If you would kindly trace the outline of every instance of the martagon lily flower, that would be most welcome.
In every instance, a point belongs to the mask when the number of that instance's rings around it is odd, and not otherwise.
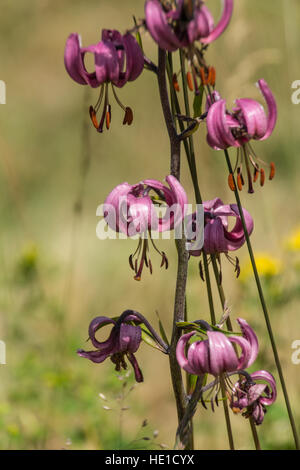
[[[68,38],[66,44],[64,58],[65,66],[67,71],[73,80],[82,85],[88,85],[94,88],[100,87],[100,92],[99,97],[95,106],[91,106],[89,111],[91,119],[95,127],[99,132],[103,131],[104,123],[106,124],[106,128],[109,129],[111,120],[111,106],[109,100],[108,88],[110,83],[116,101],[125,113],[123,123],[130,125],[133,120],[133,113],[131,107],[125,107],[118,98],[115,87],[120,88],[124,86],[127,82],[135,80],[142,73],[144,65],[144,59],[142,51],[134,37],[127,33],[123,35],[117,31],[104,29],[102,32],[102,40],[96,44],[91,45],[87,47],[81,47],[81,37],[76,33],[71,34]],[[86,53],[90,53],[94,56],[95,70],[88,73],[84,61]],[[97,114],[103,102],[103,105],[100,121],[98,123]]]
[[[204,44],[209,44],[219,37],[227,27],[231,17],[233,8],[233,0],[224,0],[224,7],[222,16],[217,26],[214,26],[214,20],[210,11],[206,6],[203,1],[198,0],[194,1],[190,0],[178,0],[175,2],[168,2],[156,0],[147,0],[145,4],[145,17],[147,29],[159,47],[172,52],[180,48],[186,48],[192,45],[197,40]]]
[[[216,255],[220,264],[220,254],[224,253],[228,260],[235,266],[235,270],[238,276],[240,272],[238,257],[232,258],[228,253],[239,249],[245,242],[245,236],[238,208],[236,204],[225,205],[219,198],[203,202],[204,212],[204,242],[203,249],[207,255]],[[244,216],[248,233],[251,234],[253,230],[254,224],[252,217],[246,209],[243,209]],[[189,218],[189,224],[194,224],[193,233],[197,233],[197,220],[195,212]],[[197,256],[201,255],[201,250],[193,250],[192,243],[188,246],[190,255]],[[236,219],[234,227],[229,231],[229,221],[231,217]],[[203,276],[200,262],[200,271],[203,278]]]
[[[138,312],[131,310],[125,310],[119,318],[115,319],[103,316],[100,316],[93,319],[89,326],[89,338],[96,350],[90,351],[85,351],[81,349],[77,350],[78,355],[88,359],[95,363],[103,363],[108,357],[115,365],[115,370],[127,369],[127,365],[125,361],[125,356],[133,366],[136,382],[143,382],[143,375],[134,354],[139,348],[142,338],[142,330],[140,325],[143,324],[147,327],[148,333],[157,344],[157,348],[166,354],[168,353],[168,347],[152,327],[144,316]],[[114,324],[108,339],[106,341],[100,342],[97,340],[95,335],[98,330],[109,324]]]
[[[220,331],[208,330],[207,335],[208,339],[196,341],[189,345],[189,340],[195,336],[197,332],[193,331],[183,335],[178,341],[176,349],[176,356],[179,364],[187,373],[201,376],[207,373],[212,375],[218,379],[215,383],[216,387],[212,387],[210,394],[214,391],[211,403],[215,400],[217,404],[217,397],[219,392],[221,379],[232,394],[233,387],[229,379],[229,373],[242,371],[250,366],[255,360],[257,356],[259,347],[257,337],[254,331],[244,319],[238,318],[237,320],[243,336],[231,335],[226,335]],[[234,345],[238,346],[242,349],[239,357],[234,349]]]
[[[261,104],[253,99],[246,98],[236,99],[236,105],[230,113],[227,109],[225,100],[220,98],[219,94],[215,93],[213,97],[209,97],[207,104],[208,111],[206,120],[207,128],[207,141],[210,146],[217,150],[226,149],[232,146],[238,148],[236,165],[234,170],[237,174],[237,184],[240,191],[244,184],[243,164],[247,175],[248,183],[248,193],[254,193],[253,184],[260,174],[260,183],[262,187],[265,181],[265,171],[259,165],[268,165],[257,157],[250,143],[251,139],[263,141],[267,139],[273,133],[277,118],[277,108],[275,99],[270,89],[265,80],[260,79],[257,84],[266,102],[268,109],[268,115],[264,110]],[[275,165],[271,161],[269,179],[271,180],[275,175]],[[228,181],[231,189],[234,190],[234,184],[231,173]],[[253,176],[250,169],[251,164],[253,168]]]
[[[104,217],[110,228],[117,232],[121,232],[130,237],[137,235],[139,236],[138,246],[135,252],[129,256],[129,261],[130,267],[134,270],[135,274],[134,279],[140,281],[144,265],[152,272],[152,264],[149,255],[149,239],[154,249],[161,255],[161,265],[168,269],[168,260],[166,254],[158,249],[155,244],[151,234],[152,231],[164,232],[179,227],[184,217],[187,203],[187,197],[184,188],[174,176],[170,175],[165,178],[169,188],[159,181],[152,179],[146,179],[135,185],[131,185],[126,182],[115,187],[107,197],[104,204]],[[156,208],[166,205],[166,213],[162,216],[157,215]]]
[[[274,403],[277,397],[276,381],[272,374],[265,370],[261,370],[250,374],[251,381],[249,380],[241,379],[234,385],[233,392],[230,398],[230,406],[235,413],[240,413],[243,409],[247,410],[242,414],[247,418],[252,417],[256,425],[262,424],[266,410],[266,406],[269,406]],[[263,381],[267,383],[256,383],[256,381]]]

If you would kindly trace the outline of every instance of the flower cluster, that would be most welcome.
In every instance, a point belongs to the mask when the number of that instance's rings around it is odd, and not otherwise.
[[[254,331],[244,319],[237,318],[242,333],[242,337],[232,334],[226,335],[220,330],[214,329],[201,320],[190,323],[194,326],[205,324],[207,339],[203,339],[203,330],[199,336],[199,331],[195,330],[183,335],[177,343],[176,354],[179,365],[188,373],[199,376],[210,374],[216,378],[211,384],[203,388],[203,392],[210,390],[207,397],[201,396],[202,405],[206,408],[205,402],[209,399],[213,410],[215,402],[218,406],[218,396],[222,382],[224,384],[230,401],[230,405],[234,412],[239,412],[246,408],[245,417],[252,417],[257,425],[262,423],[266,410],[265,406],[271,405],[277,398],[275,378],[268,371],[259,371],[249,374],[244,370],[253,364],[256,359],[259,347],[257,337]],[[230,379],[230,375],[238,374],[240,377],[234,386]],[[267,382],[271,389],[265,384],[255,383],[261,380]],[[190,340],[200,336],[200,339],[189,344]],[[240,355],[237,354],[236,346],[240,347]]]
[[[196,212],[187,216],[188,201],[186,192],[175,174],[166,177],[166,184],[154,179],[145,179],[133,185],[126,182],[117,185],[107,196],[104,203],[104,219],[109,228],[130,237],[138,237],[137,249],[129,256],[129,264],[134,273],[134,279],[140,281],[145,265],[152,275],[151,246],[161,257],[160,267],[168,268],[169,262],[165,252],[159,250],[154,242],[153,232],[176,231],[187,219],[188,233],[186,245],[182,244],[186,263],[201,255],[206,259],[219,262],[220,278],[216,280],[221,286],[221,253],[234,265],[237,277],[240,273],[239,260],[230,254],[242,247],[253,231],[254,225],[252,217],[239,201],[238,190],[242,190],[247,177],[249,194],[254,192],[254,184],[260,177],[260,185],[264,186],[266,163],[257,157],[251,145],[252,140],[262,141],[271,136],[276,125],[277,108],[275,99],[266,81],[260,78],[257,85],[266,103],[267,112],[257,100],[239,97],[231,111],[216,89],[216,68],[206,64],[205,55],[209,44],[219,38],[229,24],[233,9],[233,0],[223,0],[223,11],[216,25],[212,14],[203,0],[145,0],[145,18],[123,34],[113,29],[102,29],[101,41],[83,48],[80,36],[75,32],[68,37],[65,48],[64,63],[69,76],[77,83],[100,89],[96,104],[88,109],[91,121],[99,133],[110,128],[112,115],[109,89],[124,113],[123,124],[133,124],[133,110],[128,106],[124,106],[118,97],[117,90],[140,76],[144,68],[158,75],[159,79],[168,76],[173,100],[173,116],[166,96],[162,97],[164,88],[168,96],[166,83],[160,84],[161,99],[169,109],[164,113],[168,129],[172,127],[177,145],[197,130],[200,123],[205,122],[207,131],[207,143],[212,149],[224,151],[228,162],[228,148],[237,147],[237,157],[234,171],[229,161],[229,186],[236,194],[237,204],[226,204],[218,197],[204,202],[204,246],[198,244],[201,227]],[[220,389],[225,387],[231,409],[235,412],[251,418],[256,425],[262,424],[267,407],[277,399],[276,383],[272,374],[263,370],[250,373],[246,370],[255,362],[259,348],[257,336],[245,319],[237,318],[241,333],[225,332],[221,326],[210,325],[204,321],[174,323],[170,348],[164,331],[163,340],[143,315],[133,310],[126,310],[118,317],[112,318],[101,316],[94,318],[89,325],[89,339],[95,349],[90,351],[78,350],[78,355],[99,364],[110,358],[117,371],[127,368],[126,359],[132,364],[136,381],[143,382],[143,375],[135,355],[144,339],[175,361],[175,370],[179,366],[187,373],[202,378],[209,373],[214,379],[201,387],[201,400],[204,407],[209,400],[213,408],[217,404]],[[184,86],[195,92],[194,117],[175,114],[174,109],[180,108],[172,86],[180,93],[177,75],[173,70],[171,53],[180,50],[181,70]],[[147,31],[158,46],[161,60],[158,67],[144,55],[141,37],[142,30]],[[96,339],[96,332],[108,325],[113,325],[106,341]],[[196,165],[191,154],[186,150],[195,190]],[[192,123],[188,128],[181,127],[182,134],[177,135],[175,118]],[[87,53],[93,56],[94,69],[88,72],[85,60]],[[177,294],[183,294],[180,306],[184,311],[185,286],[180,289],[177,284]],[[273,162],[269,164],[269,180],[275,176],[275,166]],[[205,112],[201,111],[202,97],[206,95]],[[176,336],[180,328],[186,328],[188,333]],[[234,384],[230,379],[235,373],[239,378]],[[169,52],[167,66],[165,62],[166,50]],[[200,275],[204,279],[200,260]],[[186,61],[189,68],[185,72]],[[229,228],[233,217],[233,227]]]

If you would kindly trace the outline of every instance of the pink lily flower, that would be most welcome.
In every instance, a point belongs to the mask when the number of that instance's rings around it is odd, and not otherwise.
[[[152,179],[147,179],[135,185],[131,185],[127,183],[123,183],[114,188],[107,197],[104,204],[104,216],[106,221],[110,227],[117,232],[121,232],[130,237],[135,235],[139,235],[139,240],[137,249],[129,258],[130,267],[135,271],[135,280],[140,280],[144,264],[152,272],[152,264],[148,254],[149,250],[149,238],[154,248],[160,255],[162,259],[161,266],[168,268],[168,261],[165,253],[159,251],[155,244],[151,235],[151,230],[156,230],[160,232],[168,231],[178,227],[181,223],[185,214],[187,198],[184,188],[174,176],[170,175],[165,178],[169,188],[159,181]],[[156,207],[160,206],[163,202],[167,208],[165,216],[159,217],[156,212]]]
[[[136,381],[141,383],[143,380],[143,376],[134,354],[139,348],[141,341],[141,327],[128,324],[125,321],[120,324],[116,321],[107,317],[101,316],[93,319],[89,326],[89,338],[96,350],[92,351],[85,351],[80,348],[77,352],[79,356],[87,358],[96,363],[101,363],[109,357],[115,365],[115,370],[127,369],[127,365],[125,361],[125,355],[132,365],[134,370]],[[109,338],[104,342],[100,342],[96,339],[95,334],[98,329],[110,323],[114,325],[111,331]],[[130,317],[126,319],[130,322]]]
[[[251,383],[246,380],[240,380],[235,384],[230,401],[230,406],[236,414],[246,408],[248,409],[243,414],[247,419],[251,415],[256,425],[262,424],[266,411],[266,406],[269,406],[274,403],[277,397],[276,381],[272,374],[265,370],[261,370],[250,374],[250,376],[253,382]],[[268,383],[266,384],[256,383],[257,379]]]
[[[243,246],[245,242],[245,237],[241,220],[238,208],[236,204],[225,205],[220,198],[215,199],[203,202],[205,219],[204,220],[204,242],[203,249],[207,255],[213,254],[217,256],[220,263],[219,253],[224,253],[228,260],[234,265],[238,276],[240,272],[238,258],[232,258],[228,253],[236,250]],[[244,216],[248,233],[251,235],[254,225],[253,219],[247,210],[243,209]],[[230,230],[228,229],[229,221],[229,217],[234,217],[236,220],[234,227]],[[190,249],[189,252],[191,256],[200,256],[201,250],[194,250]],[[189,219],[189,223],[197,224],[196,214],[194,212]],[[195,227],[194,233],[197,232],[197,227]]]
[[[250,366],[256,359],[259,347],[257,337],[254,331],[244,319],[238,318],[237,320],[243,336],[231,335],[226,335],[221,332],[208,329],[206,333],[208,339],[196,341],[189,344],[189,340],[194,337],[197,332],[193,331],[183,335],[178,341],[176,349],[176,356],[180,367],[190,374],[201,376],[206,373],[210,374],[219,379],[222,377],[231,391],[232,388],[229,383],[228,377],[228,373],[242,371]],[[219,390],[220,379],[216,383],[217,387],[213,394],[216,400]],[[233,345],[238,345],[242,351],[238,357]]]
[[[203,1],[197,0],[195,2],[191,1],[178,0],[175,7],[169,2],[162,2],[158,0],[147,0],[145,4],[145,14],[146,26],[152,37],[159,46],[161,48],[172,52],[180,48],[187,48],[192,45],[197,39],[204,44],[209,44],[219,37],[227,27],[231,18],[233,7],[233,0],[223,0],[224,8],[220,21],[215,28],[214,24],[214,20],[210,11],[205,5]]]
[[[128,33],[124,35],[115,30],[108,30],[104,29],[102,32],[102,40],[96,44],[85,47],[81,47],[81,41],[80,36],[76,33],[71,34],[68,38],[66,44],[64,58],[65,66],[67,71],[73,80],[82,85],[88,85],[95,88],[100,86],[100,94],[95,106],[91,106],[89,111],[93,124],[99,132],[103,132],[104,122],[109,130],[111,119],[111,107],[109,102],[108,87],[110,82],[115,99],[125,113],[123,124],[131,125],[133,118],[133,113],[131,108],[123,106],[116,93],[115,87],[120,88],[124,86],[127,82],[135,80],[142,73],[144,65],[144,59],[143,54],[135,38]],[[95,70],[92,72],[88,72],[83,59],[88,52],[94,55]],[[103,101],[104,100],[100,122],[99,124],[96,116]]]
[[[267,164],[259,159],[256,155],[250,143],[251,139],[258,140],[265,140],[271,135],[275,127],[277,116],[277,108],[275,99],[265,80],[260,79],[257,84],[266,102],[268,110],[267,115],[260,103],[252,99],[245,98],[236,100],[236,106],[230,113],[226,108],[226,101],[220,98],[220,94],[215,94],[212,101],[210,97],[207,103],[207,108],[208,112],[206,121],[207,127],[207,141],[210,146],[216,150],[226,149],[232,146],[238,148],[237,162],[235,168],[237,172],[237,183],[240,191],[244,185],[243,168],[244,163],[248,180],[248,193],[254,193],[252,181],[255,182],[260,174],[260,183],[262,187],[265,181],[265,170],[259,166]],[[270,165],[270,181],[275,175],[275,166],[273,162]],[[229,181],[229,185],[231,189],[235,188],[230,174]],[[253,178],[250,170],[251,164],[254,170]]]

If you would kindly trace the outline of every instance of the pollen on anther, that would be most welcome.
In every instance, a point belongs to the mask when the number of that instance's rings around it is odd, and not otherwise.
[[[259,170],[256,168],[254,169],[253,182],[256,182],[259,174]]]
[[[209,73],[210,79],[210,83],[213,87],[215,86],[216,78],[216,71],[214,67],[212,67],[214,66],[210,67],[210,71]]]
[[[90,117],[93,124],[96,129],[100,128],[99,127],[99,124],[97,119],[95,110],[94,110],[93,106],[90,106],[89,111]]]
[[[272,180],[274,178],[275,174],[275,165],[272,161],[270,164],[270,169],[269,180]]]
[[[194,88],[193,83],[192,76],[191,72],[187,72],[187,83],[190,90],[190,91],[194,91]]]
[[[240,173],[238,173],[237,176],[237,183],[239,191],[243,190],[242,189],[243,184],[242,182],[242,178]]]
[[[235,185],[233,175],[231,172],[228,176],[228,182],[229,188],[233,191],[235,191]]]

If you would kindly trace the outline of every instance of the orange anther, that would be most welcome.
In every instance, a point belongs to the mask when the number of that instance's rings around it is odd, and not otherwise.
[[[192,76],[191,72],[187,72],[187,83],[190,90],[190,91],[194,91],[194,87],[193,83]]]
[[[270,171],[269,180],[272,180],[274,178],[275,174],[275,165],[272,161],[270,164]]]
[[[100,128],[99,127],[99,124],[97,120],[96,113],[93,107],[94,106],[90,106],[89,111],[90,117],[93,124],[96,129]]]
[[[254,169],[253,182],[256,182],[259,174],[259,170],[256,168]]]
[[[210,67],[210,82],[209,82],[213,87],[215,86],[216,78],[216,71],[214,67],[212,67],[214,66]]]
[[[235,191],[235,184],[234,180],[233,175],[231,172],[228,176],[228,182],[229,188],[233,191]]]
[[[242,178],[240,173],[238,173],[237,176],[237,185],[239,190],[241,191],[242,189],[243,183]]]
[[[172,78],[173,84],[173,86],[176,92],[179,92],[180,90],[179,84],[177,79],[177,75],[178,74],[174,73]]]

